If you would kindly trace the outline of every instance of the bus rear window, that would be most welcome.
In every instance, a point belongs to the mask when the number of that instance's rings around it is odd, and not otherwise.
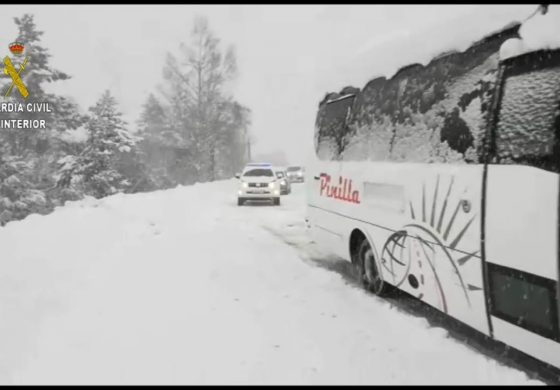
[[[343,151],[347,141],[346,136],[348,129],[347,122],[355,96],[350,94],[328,102],[320,111],[319,118],[317,140],[316,148],[318,156],[322,159],[337,159]]]
[[[555,156],[558,152],[556,145],[558,141],[560,110],[560,63],[556,66],[522,72],[517,72],[505,78],[504,83],[496,130],[496,150],[499,163],[530,165],[557,171],[556,161],[560,156]]]

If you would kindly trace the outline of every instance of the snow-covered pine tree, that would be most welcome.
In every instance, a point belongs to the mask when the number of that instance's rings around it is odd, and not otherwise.
[[[176,133],[169,131],[169,126],[167,126],[167,117],[165,113],[165,109],[154,95],[150,94],[144,105],[138,124],[138,135],[140,139],[138,146],[142,163],[146,166],[146,170],[151,182],[158,188],[164,188],[170,185],[172,181],[168,178],[167,165],[168,153],[169,147]]]
[[[47,129],[15,129],[1,132],[0,139],[11,155],[43,155],[55,151],[57,142],[58,132],[76,129],[84,123],[85,117],[79,114],[77,104],[61,96],[45,92],[45,84],[70,79],[69,75],[51,67],[50,62],[50,53],[42,44],[41,37],[45,32],[37,30],[33,15],[24,13],[23,17],[13,19],[18,28],[18,34],[16,41],[23,43],[25,47],[24,57],[17,59],[13,58],[14,66],[19,67],[19,63],[28,57],[29,61],[22,76],[30,94],[24,103],[43,102],[49,103],[54,112],[50,113],[14,113],[9,116],[18,119],[44,119],[47,125]],[[11,82],[11,78],[3,72],[0,75],[0,85],[3,93]],[[23,97],[15,90],[8,99],[17,102],[24,102]]]
[[[249,160],[247,152],[249,139],[247,134],[250,121],[250,110],[237,102],[233,101],[228,101],[222,105],[222,115],[217,117],[220,121],[217,125],[221,132],[216,139],[215,150],[215,179],[220,179],[231,178],[235,173],[240,171]]]
[[[29,162],[13,157],[4,157],[0,159],[0,225],[4,225],[10,221],[24,219],[28,214],[36,213],[45,214],[50,210],[50,206],[44,192],[34,188],[32,181],[34,178],[34,167],[33,162]]]
[[[66,144],[59,136],[63,131],[76,129],[85,122],[85,117],[78,112],[77,105],[68,99],[45,91],[45,84],[68,79],[68,75],[51,67],[49,50],[42,45],[41,38],[44,32],[38,31],[32,14],[27,14],[13,19],[19,31],[14,40],[23,43],[25,47],[24,55],[20,58],[12,57],[12,62],[17,69],[26,56],[28,61],[22,77],[30,93],[24,103],[47,102],[54,111],[53,113],[2,113],[2,119],[45,119],[47,129],[3,129],[0,133],[0,210],[2,223],[23,218],[32,213],[48,213],[58,202],[59,193],[50,191],[55,186],[54,174],[58,168],[56,162],[69,153]],[[3,96],[13,80],[3,72],[0,72],[0,89]],[[24,102],[23,98],[16,89],[5,101]]]
[[[189,143],[185,138],[185,128],[189,123],[187,118],[183,116],[184,105],[180,104],[180,99],[171,99],[171,104],[164,105],[151,93],[144,105],[138,124],[138,135],[141,139],[139,143],[139,149],[142,164],[146,167],[146,172],[149,177],[149,181],[157,188],[169,188],[181,184],[189,184],[189,177],[196,176],[196,171],[187,147]]]
[[[59,181],[60,186],[68,186],[75,184],[83,186],[84,192],[89,195],[99,198],[119,192],[124,191],[129,188],[132,184],[118,168],[118,161],[122,153],[131,153],[135,144],[135,139],[126,128],[126,124],[117,108],[117,102],[107,89],[95,105],[88,110],[92,113],[86,125],[88,133],[85,149],[77,158],[70,161],[64,161]]]
[[[175,133],[169,130],[167,115],[165,109],[157,98],[152,94],[150,94],[145,102],[138,124],[138,134],[142,139],[144,141],[156,142],[166,144],[173,144],[178,140],[174,139]]]

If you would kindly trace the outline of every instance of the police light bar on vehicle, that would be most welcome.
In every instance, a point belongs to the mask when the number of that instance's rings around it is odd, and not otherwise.
[[[272,164],[268,163],[250,163],[246,165],[249,167],[272,167]]]

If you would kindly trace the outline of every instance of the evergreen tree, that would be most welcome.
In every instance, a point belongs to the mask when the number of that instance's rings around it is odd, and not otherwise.
[[[34,175],[36,168],[33,161],[23,161],[20,159],[12,157],[5,157],[0,159],[0,225],[4,225],[9,221],[22,219],[32,213],[39,213],[44,214],[50,211],[50,204],[44,192],[34,188],[33,183]]]
[[[44,83],[48,83],[60,80],[66,80],[70,78],[68,74],[52,68],[49,63],[50,54],[47,49],[42,46],[41,41],[41,36],[45,33],[42,31],[38,31],[35,24],[33,15],[29,14],[25,14],[20,18],[13,18],[18,28],[18,34],[16,41],[23,43],[25,46],[25,56],[30,57],[29,71],[26,70],[26,84],[31,92],[30,98],[34,95],[44,96],[46,94],[43,88]]]
[[[170,115],[171,112],[179,113],[180,105],[163,105],[152,93],[144,104],[142,113],[138,123],[138,134],[142,139],[139,144],[142,161],[146,168],[149,180],[157,188],[167,188],[182,184],[189,184],[189,177],[196,177],[195,163],[190,159],[187,146],[187,142],[183,136],[182,128],[186,122],[186,117],[178,121],[177,116]]]
[[[17,103],[26,103],[47,102],[55,112],[45,113],[14,112],[1,114],[3,119],[44,119],[46,124],[46,129],[3,129],[0,133],[0,218],[2,223],[23,218],[30,213],[46,213],[59,203],[59,192],[53,191],[58,160],[70,153],[67,143],[60,137],[63,131],[76,129],[84,123],[85,117],[79,113],[75,103],[63,97],[46,92],[44,88],[45,84],[68,79],[68,75],[51,67],[49,51],[42,45],[41,38],[43,32],[37,30],[32,14],[26,14],[19,18],[13,18],[18,29],[18,35],[14,40],[24,44],[25,50],[22,57],[10,56],[14,66],[17,70],[27,57],[28,61],[21,76],[29,92],[28,98],[24,100],[17,89],[13,89],[7,101]],[[4,96],[12,82],[12,78],[1,71],[0,76],[0,93]]]
[[[170,131],[167,122],[167,116],[164,108],[157,98],[152,94],[150,94],[145,104],[144,104],[140,119],[138,123],[138,134],[145,140],[171,145],[175,143],[178,139],[173,139],[177,132]]]
[[[131,153],[135,144],[135,140],[128,131],[125,122],[121,119],[122,115],[117,109],[117,102],[111,95],[107,90],[95,105],[90,108],[91,115],[86,125],[88,136],[85,148],[81,154],[75,159],[66,159],[62,161],[63,165],[60,172],[59,184],[65,188],[76,182],[83,187],[86,194],[99,198],[126,190],[133,184],[127,178],[119,169],[119,160],[124,153]]]
[[[69,79],[71,77],[63,72],[52,68],[50,64],[50,52],[42,45],[41,36],[45,33],[37,30],[33,15],[25,14],[20,18],[13,18],[18,28],[18,34],[16,41],[23,43],[25,47],[24,55],[19,58],[12,58],[15,67],[19,70],[19,65],[24,62],[24,57],[29,60],[22,74],[22,78],[29,92],[28,98],[24,100],[17,90],[13,90],[9,97],[10,101],[27,103],[44,102],[48,103],[55,112],[49,113],[30,112],[22,113],[11,113],[10,119],[44,119],[47,125],[45,129],[15,129],[3,131],[0,136],[2,143],[5,147],[4,151],[12,155],[28,156],[41,155],[57,151],[58,139],[58,132],[76,129],[84,123],[85,117],[79,114],[77,105],[64,97],[45,92],[44,88],[45,84]],[[3,95],[11,83],[11,78],[2,72],[0,76],[0,85]]]
[[[141,139],[139,143],[139,150],[140,156],[150,183],[157,188],[164,188],[172,186],[175,181],[171,178],[167,168],[170,164],[169,161],[173,147],[181,140],[176,138],[177,132],[171,131],[169,126],[165,109],[154,95],[150,94],[143,108],[138,124],[138,134]]]
[[[248,149],[249,138],[248,129],[250,122],[250,110],[236,102],[229,102],[222,106],[222,121],[219,125],[221,132],[217,138],[216,149],[216,178],[221,179],[231,177],[237,172],[241,170],[246,163],[249,162]]]

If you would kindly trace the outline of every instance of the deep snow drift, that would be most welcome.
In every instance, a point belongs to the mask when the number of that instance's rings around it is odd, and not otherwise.
[[[524,373],[502,365],[447,336],[447,331],[429,326],[427,320],[397,311],[388,301],[379,299],[346,282],[341,275],[305,261],[297,247],[310,248],[304,226],[304,186],[293,185],[294,193],[282,198],[282,206],[236,206],[236,181],[225,181],[145,194],[113,196],[102,200],[89,199],[67,205],[48,216],[33,216],[0,229],[0,246],[3,251],[0,272],[0,384],[521,384],[536,383]],[[282,235],[296,246],[286,245]]]

